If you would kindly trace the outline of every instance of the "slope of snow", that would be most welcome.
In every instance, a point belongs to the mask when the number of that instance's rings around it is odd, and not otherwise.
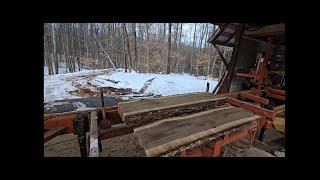
[[[207,82],[211,83],[210,84],[210,92],[213,90],[217,83],[216,80],[209,77],[195,77],[188,74],[164,74],[142,73],[138,73],[134,71],[127,73],[124,72],[124,69],[118,69],[114,71],[110,69],[105,69],[101,70],[89,70],[72,73],[53,75],[44,77],[44,102],[66,99],[81,98],[68,93],[77,89],[75,86],[76,84],[85,85],[89,80],[92,85],[100,87],[129,88],[136,92],[140,90],[144,85],[146,81],[150,79],[155,78],[151,83],[147,89],[145,93],[147,94],[151,93],[164,96],[187,93],[198,92],[205,92]],[[87,75],[96,75],[89,79],[84,79],[82,78]],[[117,83],[110,82],[110,80],[120,81]]]
[[[105,87],[126,88],[130,88],[136,91],[138,91],[142,88],[146,81],[152,78],[156,78],[152,82],[150,86],[147,88],[146,93],[150,93],[159,94],[165,96],[177,94],[189,93],[196,92],[204,92],[206,88],[206,83],[209,82],[210,84],[210,91],[214,91],[213,90],[217,83],[217,81],[209,77],[195,77],[188,74],[163,74],[141,73],[134,72],[129,73],[125,73],[122,69],[118,69],[118,72],[114,73],[110,76],[106,75],[99,75],[94,78],[96,85],[99,85]],[[109,79],[117,81],[121,81],[116,84],[106,81],[103,83],[97,83],[97,81],[103,82],[103,79]]]

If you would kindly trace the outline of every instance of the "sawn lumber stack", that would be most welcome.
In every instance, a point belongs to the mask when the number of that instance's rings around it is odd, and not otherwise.
[[[215,96],[210,93],[191,93],[189,94],[177,95],[157,98],[147,99],[143,99],[125,102],[118,103],[118,110],[121,117],[124,122],[129,126],[139,126],[145,124],[162,119],[173,117],[181,115],[194,113],[212,109],[224,103],[225,97],[219,97]]]

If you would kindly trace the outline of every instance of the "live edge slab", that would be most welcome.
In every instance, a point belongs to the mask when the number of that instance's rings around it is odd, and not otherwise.
[[[156,121],[162,119],[203,111],[215,108],[220,105],[224,103],[225,97],[217,96],[210,93],[190,93],[188,94],[178,95],[162,97],[158,98],[142,99],[125,102],[118,103],[118,110],[121,117],[124,122],[129,126],[139,126]]]
[[[172,151],[182,146],[190,144],[200,140],[241,126],[255,123],[256,125],[259,121],[260,117],[244,109],[232,106],[226,106],[189,115],[163,119],[134,129],[134,134],[137,138],[140,145],[144,148],[146,155],[150,157],[155,156],[160,156]]]

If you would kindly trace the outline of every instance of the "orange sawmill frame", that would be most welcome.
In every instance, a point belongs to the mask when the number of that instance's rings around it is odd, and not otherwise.
[[[222,147],[233,142],[240,140],[245,137],[249,135],[249,139],[248,148],[252,146],[259,124],[257,120],[256,123],[236,133],[223,135],[217,139],[213,140],[210,143],[209,141],[210,149],[209,149],[203,144],[199,146],[199,149],[192,151],[184,150],[180,152],[179,153],[179,157],[219,157],[221,154]]]

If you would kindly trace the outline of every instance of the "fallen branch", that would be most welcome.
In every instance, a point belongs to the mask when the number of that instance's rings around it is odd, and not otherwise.
[[[151,83],[155,78],[156,77],[152,78],[146,81],[144,85],[139,91],[139,93],[143,94],[143,92],[144,94],[146,90]]]
[[[113,67],[114,71],[116,69],[115,66],[112,61],[107,52],[106,52],[102,46],[101,41],[100,43],[100,39],[99,41],[94,33],[94,39],[98,45],[100,49],[101,49],[103,53],[101,54],[103,55],[107,58]]]

